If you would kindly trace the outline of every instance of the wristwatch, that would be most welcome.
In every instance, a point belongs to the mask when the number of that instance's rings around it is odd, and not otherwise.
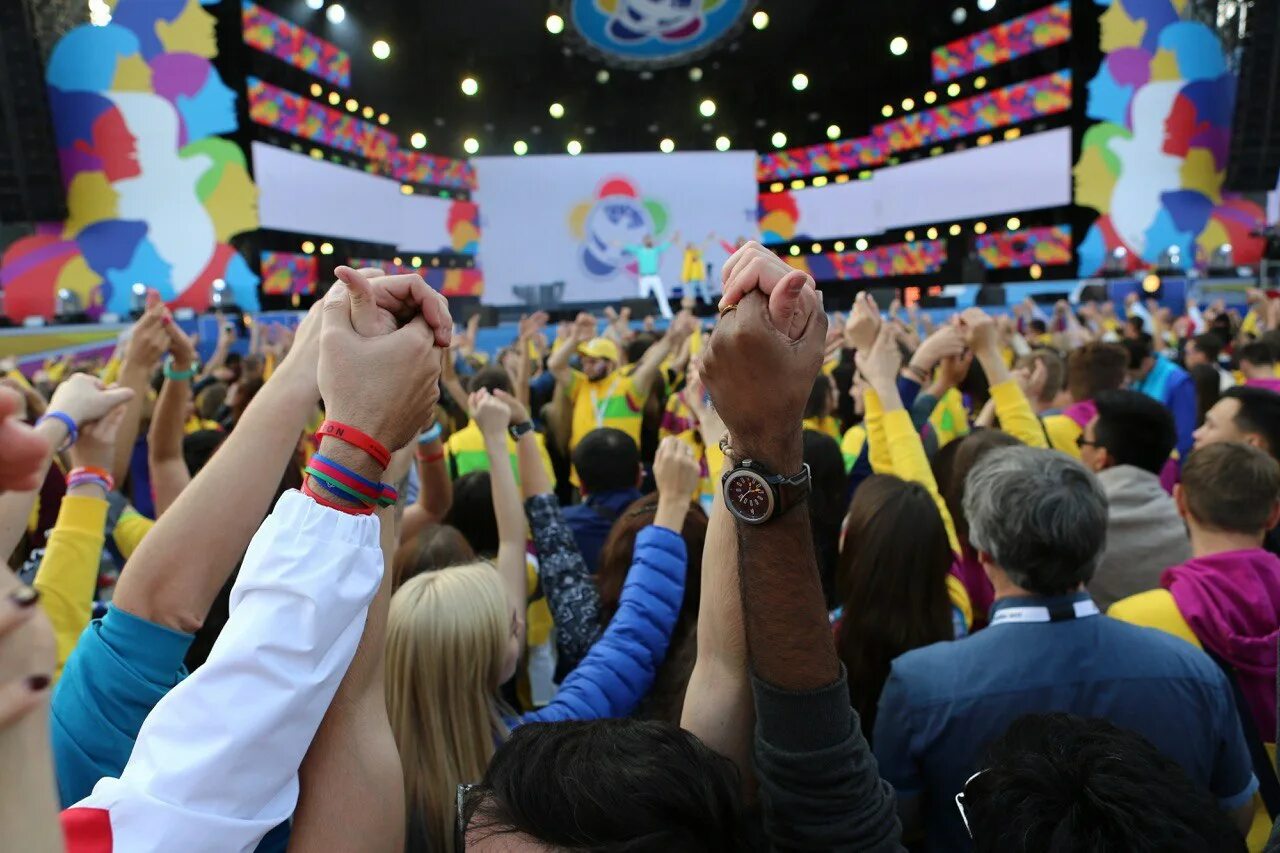
[[[810,468],[806,463],[800,472],[789,477],[774,474],[760,462],[748,459],[741,461],[722,477],[723,494],[727,507],[736,518],[745,523],[755,525],[763,524],[785,513],[805,500],[811,490]]]
[[[531,420],[509,426],[509,433],[512,438],[517,441],[526,434],[534,430],[534,424]]]

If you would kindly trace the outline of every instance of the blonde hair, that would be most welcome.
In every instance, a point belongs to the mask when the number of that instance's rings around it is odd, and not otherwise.
[[[480,781],[495,750],[496,742],[509,734],[497,696],[509,632],[510,610],[498,572],[488,563],[474,563],[419,575],[405,582],[391,599],[387,631],[386,670],[387,707],[403,770],[411,840],[417,826],[431,850],[453,853],[456,785]]]

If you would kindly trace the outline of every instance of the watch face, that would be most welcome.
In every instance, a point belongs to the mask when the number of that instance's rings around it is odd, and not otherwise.
[[[747,523],[756,524],[764,522],[771,517],[774,507],[774,492],[762,476],[753,471],[740,469],[731,472],[724,482],[724,493],[727,506],[735,516]]]

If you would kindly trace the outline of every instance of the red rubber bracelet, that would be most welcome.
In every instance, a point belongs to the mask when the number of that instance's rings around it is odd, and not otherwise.
[[[340,505],[331,501],[310,488],[309,480],[302,485],[302,493],[320,505],[334,510],[353,515],[371,515],[374,511],[374,506],[361,507]]]
[[[427,463],[433,463],[441,460],[445,458],[446,453],[442,451],[435,454],[428,455],[418,454],[417,458],[421,461]]]
[[[353,427],[331,420],[325,420],[317,432],[317,436],[331,436],[362,450],[369,455],[384,469],[389,465],[391,455],[384,445],[365,433]]]

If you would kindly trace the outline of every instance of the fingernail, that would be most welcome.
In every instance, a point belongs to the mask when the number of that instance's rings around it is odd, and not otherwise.
[[[48,688],[51,683],[50,677],[46,675],[34,675],[26,678],[26,684],[29,690],[33,692],[40,692]]]
[[[39,600],[40,596],[39,591],[32,587],[24,586],[13,592],[10,596],[10,600],[18,607],[23,609],[31,607]]]

